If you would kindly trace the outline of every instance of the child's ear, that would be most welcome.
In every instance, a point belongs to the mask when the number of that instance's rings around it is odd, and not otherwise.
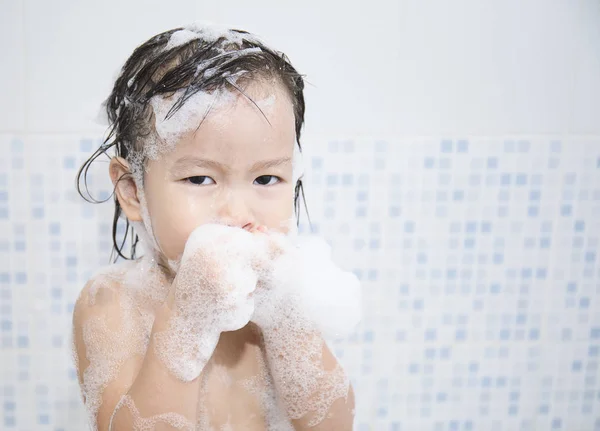
[[[124,158],[118,157],[113,157],[110,162],[109,167],[109,173],[115,189],[115,193],[118,199],[120,205],[124,213],[129,221],[141,221],[141,211],[137,191],[137,187],[134,180],[128,163]]]

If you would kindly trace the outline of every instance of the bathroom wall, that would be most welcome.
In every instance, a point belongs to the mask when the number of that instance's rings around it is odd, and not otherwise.
[[[134,47],[155,33],[198,19],[230,24],[253,31],[286,53],[307,79],[307,120],[303,142],[307,155],[307,197],[314,230],[332,243],[336,260],[363,279],[365,319],[354,336],[333,345],[352,377],[357,395],[357,430],[599,430],[600,283],[600,4],[593,0],[456,1],[288,2],[136,2],[0,1],[0,357],[0,430],[82,430],[84,416],[68,346],[73,301],[92,272],[109,260],[111,204],[93,205],[82,202],[74,188],[75,171],[100,142],[105,129],[94,121],[118,69]],[[101,197],[111,193],[104,160],[93,167],[90,187]]]

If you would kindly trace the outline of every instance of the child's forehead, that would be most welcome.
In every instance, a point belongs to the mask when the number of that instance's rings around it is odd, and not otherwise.
[[[171,163],[183,157],[207,157],[229,163],[277,157],[291,157],[296,140],[294,116],[289,102],[281,94],[273,93],[266,93],[260,98],[252,98],[252,102],[240,96],[235,105],[224,107],[208,114],[197,129],[191,131],[182,137],[167,155],[167,161]]]
[[[274,152],[281,154],[292,151],[296,138],[294,110],[291,99],[284,87],[274,82],[261,80],[249,83],[238,90],[221,90],[210,93],[198,93],[189,98],[172,116],[166,116],[176,99],[172,96],[167,98],[156,97],[152,102],[155,115],[155,126],[159,145],[162,149],[161,153],[171,160],[182,155],[202,153],[223,153],[222,156],[233,156],[240,153],[248,157],[253,155]]]
[[[295,143],[293,140],[274,139],[256,140],[240,140],[242,139],[230,140],[220,139],[217,137],[210,139],[195,136],[184,140],[166,155],[169,161],[173,161],[185,157],[195,157],[201,155],[209,155],[213,158],[217,159],[238,159],[236,158],[248,159],[263,158],[271,156],[291,156],[293,152]]]
[[[211,121],[207,121],[200,128],[197,133],[186,136],[167,155],[170,162],[186,157],[208,157],[225,161],[237,161],[261,159],[275,157],[291,157],[294,149],[295,141],[295,132],[275,132],[268,134],[257,132],[245,132],[249,128],[245,126],[240,129],[235,127],[235,122],[230,124],[226,129],[220,130]]]

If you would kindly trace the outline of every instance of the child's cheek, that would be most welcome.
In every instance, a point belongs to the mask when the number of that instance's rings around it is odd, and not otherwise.
[[[159,234],[158,242],[164,255],[171,260],[176,260],[180,258],[183,253],[187,240],[194,229],[202,224],[206,223],[208,218],[205,209],[190,199],[171,199],[170,206],[166,206],[161,210],[166,212],[165,216],[159,218],[160,226],[156,226],[156,230]]]
[[[258,224],[265,226],[268,230],[285,234],[289,233],[290,229],[294,226],[296,221],[293,205],[290,204],[291,198],[287,198],[271,202],[263,203],[260,212],[257,216]]]

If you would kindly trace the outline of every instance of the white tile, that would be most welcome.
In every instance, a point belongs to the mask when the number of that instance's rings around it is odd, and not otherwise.
[[[0,71],[0,131],[21,131],[24,127],[24,84],[23,26],[22,1],[9,1],[2,3],[0,17],[0,50],[2,57]]]

